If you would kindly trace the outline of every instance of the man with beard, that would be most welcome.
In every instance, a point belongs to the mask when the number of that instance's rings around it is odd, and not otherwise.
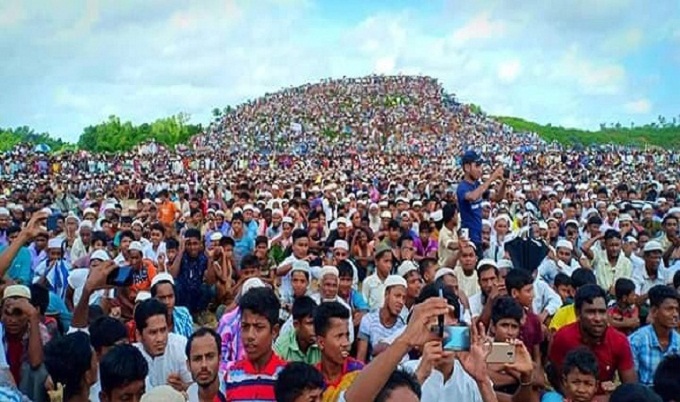
[[[629,342],[624,334],[608,326],[607,321],[606,291],[594,284],[588,284],[578,289],[575,296],[575,310],[577,321],[562,328],[555,334],[549,353],[549,360],[553,363],[558,375],[560,375],[565,357],[569,351],[584,345],[597,356],[599,372],[598,376],[599,382],[598,395],[603,395],[607,390],[611,390],[616,371],[622,383],[637,383],[637,376]]]
[[[396,333],[400,332],[405,325],[405,323],[401,316],[402,309],[404,308],[407,289],[408,285],[405,279],[397,275],[389,275],[384,283],[385,289],[384,303],[382,307],[369,313],[363,317],[359,329],[357,351],[357,359],[365,363],[386,349],[387,345],[380,342],[391,338]],[[369,346],[372,350],[369,356]]]
[[[212,329],[203,327],[199,329],[190,336],[187,343],[186,350],[187,363],[194,382],[187,390],[188,402],[226,402],[226,397],[220,392],[221,384],[219,372],[221,340],[218,334]]]
[[[134,344],[142,353],[147,362],[149,369],[145,387],[149,389],[161,385],[170,385],[182,393],[192,381],[191,374],[187,369],[185,352],[186,344],[186,337],[168,332],[168,314],[167,307],[158,300],[152,298],[144,301],[137,305],[134,312],[134,317],[138,342]]]
[[[629,336],[634,361],[640,383],[646,386],[652,386],[654,381],[654,374],[659,363],[667,356],[680,354],[680,335],[676,330],[680,313],[679,308],[678,293],[672,287],[663,285],[656,285],[649,290],[650,311],[651,325],[644,326]]]

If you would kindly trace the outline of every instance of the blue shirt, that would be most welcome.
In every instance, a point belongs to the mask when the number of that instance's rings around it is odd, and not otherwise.
[[[32,276],[32,257],[30,252],[27,247],[21,247],[15,257],[12,261],[9,269],[5,275],[11,279],[19,283],[27,286],[31,284]],[[0,253],[4,252],[7,247],[5,246],[0,246]]]
[[[642,327],[630,335],[629,339],[636,370],[638,374],[638,381],[643,385],[648,386],[652,386],[655,371],[662,360],[667,356],[676,354],[680,354],[680,335],[676,330],[672,330],[668,346],[666,350],[662,350],[657,336],[652,325],[647,325]]]
[[[479,182],[472,183],[462,180],[457,187],[457,197],[461,220],[461,228],[467,228],[469,231],[469,237],[471,241],[477,245],[480,245],[482,240],[481,234],[482,230],[482,210],[481,206],[482,200],[481,196],[478,200],[473,201],[469,201],[465,199],[466,194],[475,190],[480,186]]]

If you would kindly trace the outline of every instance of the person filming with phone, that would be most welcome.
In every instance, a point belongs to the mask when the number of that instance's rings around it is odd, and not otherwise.
[[[497,202],[503,199],[505,195],[506,186],[506,182],[509,178],[509,171],[500,166],[496,168],[486,181],[481,182],[483,161],[480,155],[475,152],[470,150],[465,152],[462,157],[461,164],[464,176],[457,188],[457,197],[460,213],[461,229],[467,229],[468,240],[474,243],[476,247],[476,251],[479,259],[483,259],[482,236],[482,210],[481,206],[484,193],[490,188],[493,182],[500,180],[500,185],[496,190],[493,201]]]

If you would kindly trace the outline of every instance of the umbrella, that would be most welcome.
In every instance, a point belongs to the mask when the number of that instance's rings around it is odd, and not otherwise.
[[[534,239],[529,236],[525,237],[519,236],[505,244],[505,250],[509,253],[514,267],[524,269],[530,272],[536,270],[548,253],[548,248],[546,244],[540,240]]]
[[[41,144],[37,144],[34,149],[34,152],[42,153],[46,153],[50,151],[51,149],[49,145],[42,143]]]

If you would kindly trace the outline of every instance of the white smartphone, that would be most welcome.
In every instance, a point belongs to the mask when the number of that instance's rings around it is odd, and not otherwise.
[[[469,240],[469,229],[467,228],[461,228],[460,231],[460,237],[465,240]]]

